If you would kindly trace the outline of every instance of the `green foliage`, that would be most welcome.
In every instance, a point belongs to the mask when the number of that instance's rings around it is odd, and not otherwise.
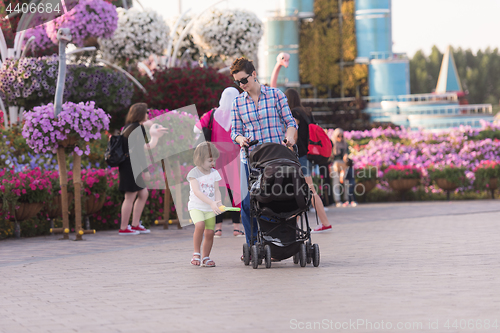
[[[155,72],[155,80],[151,81],[146,75],[138,78],[149,94],[137,90],[133,98],[133,103],[142,102],[147,103],[150,109],[169,110],[173,110],[181,108],[195,103],[199,117],[219,104],[220,97],[224,89],[234,84],[231,76],[218,73],[216,69],[212,68],[170,68]]]
[[[449,182],[453,183],[459,187],[465,186],[469,183],[465,175],[466,168],[464,167],[445,166],[443,169],[429,168],[428,170],[431,181],[435,181],[438,179],[444,179]]]
[[[464,50],[457,48],[453,53],[457,69],[462,85],[463,90],[469,92],[467,98],[470,103],[485,103],[498,104],[500,97],[500,54],[496,47],[493,51],[489,48],[483,51],[478,51],[475,55],[470,49]],[[423,51],[417,51],[410,61],[410,82],[412,94],[425,93],[431,93],[436,87],[443,55],[435,45],[427,58]]]
[[[402,165],[396,164],[398,165],[392,165],[387,168],[384,172],[384,179],[388,181],[394,180],[407,179],[420,179],[422,176],[420,169],[414,167],[410,165]]]
[[[378,178],[378,168],[374,166],[369,166],[369,165],[361,169],[356,169],[355,174],[356,183],[364,181],[377,180]]]
[[[348,96],[355,96],[359,90],[363,94],[367,94],[367,67],[363,65],[346,66],[341,74],[340,63],[341,58],[346,62],[353,62],[357,55],[354,10],[354,1],[342,1],[342,32],[340,28],[339,11],[339,0],[317,0],[314,4],[315,18],[311,21],[302,21],[300,29],[299,57],[309,61],[300,61],[299,70],[302,82],[311,84],[316,87],[325,86],[333,91],[334,95],[340,96],[342,78],[344,83],[344,94]]]
[[[497,184],[500,177],[500,164],[493,162],[485,162],[485,165],[482,165],[475,170],[475,177],[474,186],[478,189],[488,189],[490,180],[497,178]]]

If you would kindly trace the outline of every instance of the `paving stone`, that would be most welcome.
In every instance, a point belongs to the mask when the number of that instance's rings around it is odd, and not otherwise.
[[[85,236],[82,242],[57,240],[60,235],[0,241],[0,332],[129,332],[285,332],[305,330],[307,325],[328,326],[328,330],[366,332],[387,330],[369,327],[382,322],[394,324],[421,323],[423,328],[401,329],[408,332],[429,331],[430,322],[438,320],[439,327],[434,332],[460,331],[444,328],[446,320],[499,321],[500,305],[499,258],[500,205],[494,200],[477,201],[381,204],[362,204],[355,208],[330,208],[327,213],[334,231],[312,235],[313,242],[320,244],[321,262],[319,268],[295,266],[291,259],[272,264],[272,269],[245,267],[240,260],[243,238],[232,237],[232,224],[227,221],[223,226],[223,237],[215,239],[211,256],[218,266],[214,268],[193,267],[189,263],[192,252],[192,227],[181,230],[165,230],[153,226],[151,234],[120,238],[115,230]],[[334,325],[354,322],[365,324],[337,330]],[[315,228],[315,216],[310,213],[311,224]]]

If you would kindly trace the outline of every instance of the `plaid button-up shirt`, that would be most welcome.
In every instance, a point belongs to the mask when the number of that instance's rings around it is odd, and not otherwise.
[[[245,92],[236,97],[232,104],[231,115],[232,120],[231,139],[236,143],[235,138],[240,135],[251,139],[249,140],[259,140],[259,145],[268,142],[282,143],[285,136],[286,130],[290,127],[298,128],[289,108],[285,94],[279,89],[261,85],[261,91],[257,108],[252,98]]]

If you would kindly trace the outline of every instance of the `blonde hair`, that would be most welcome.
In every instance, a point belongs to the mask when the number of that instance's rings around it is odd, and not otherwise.
[[[344,133],[343,129],[339,128],[338,128],[334,130],[333,137],[335,143],[339,135],[342,135],[343,136]],[[342,142],[345,142],[345,137],[342,137],[341,143]]]
[[[219,158],[220,154],[218,150],[214,144],[210,142],[201,142],[196,148],[194,152],[193,161],[196,166],[201,166],[206,159],[211,158],[215,159]]]

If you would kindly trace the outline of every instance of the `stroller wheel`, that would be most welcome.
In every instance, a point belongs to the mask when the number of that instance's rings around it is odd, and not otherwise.
[[[250,262],[250,249],[248,243],[244,243],[243,246],[243,260],[245,265],[248,266]]]
[[[265,245],[264,250],[265,254],[265,258],[266,268],[270,268],[271,266],[271,249],[269,245]]]
[[[298,264],[299,262],[299,253],[295,253],[297,254],[293,255],[293,260],[294,264]]]
[[[311,243],[311,242],[310,238],[306,243],[306,248],[307,260],[307,264],[310,264],[312,262],[313,254],[313,247]]]
[[[258,248],[257,245],[253,245],[251,248],[251,255],[252,267],[255,269],[257,269],[259,264],[258,252]]]
[[[307,262],[307,255],[306,246],[303,242],[302,244],[300,244],[299,256],[300,264],[301,267],[305,267]]]
[[[319,245],[317,244],[313,244],[313,263],[314,267],[318,267],[320,262],[320,256]]]

